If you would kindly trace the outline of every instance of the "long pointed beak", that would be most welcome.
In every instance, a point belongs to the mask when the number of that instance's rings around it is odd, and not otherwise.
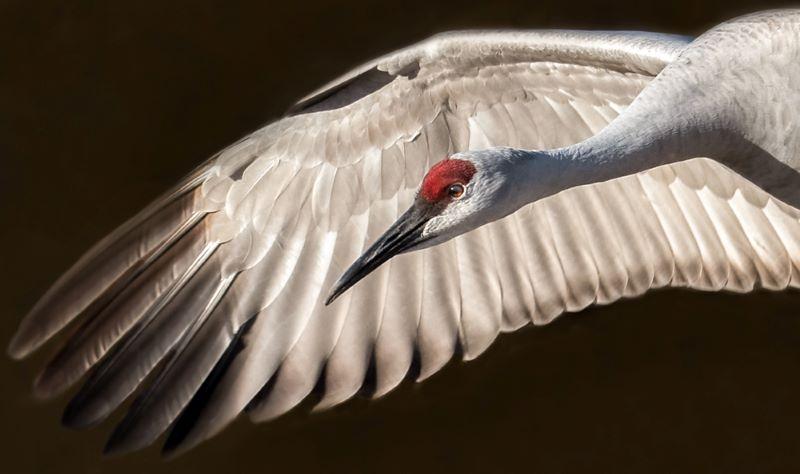
[[[330,294],[324,304],[329,305],[342,294],[385,262],[394,256],[409,250],[428,239],[422,237],[422,231],[425,225],[432,216],[427,207],[415,204],[399,217],[397,221],[353,263],[334,285]]]

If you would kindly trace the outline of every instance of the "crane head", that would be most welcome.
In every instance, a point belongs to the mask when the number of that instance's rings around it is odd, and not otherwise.
[[[508,188],[506,184],[511,173],[511,165],[514,150],[507,148],[496,148],[477,152],[469,152],[456,154],[433,165],[424,177],[413,203],[405,213],[349,267],[336,283],[326,301],[327,306],[348,289],[395,255],[436,245],[482,225],[505,216],[514,210],[507,205]]]

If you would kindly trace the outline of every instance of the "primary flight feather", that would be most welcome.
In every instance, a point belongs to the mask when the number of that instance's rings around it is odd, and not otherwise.
[[[135,400],[106,447],[113,453],[143,448],[171,428],[164,449],[179,453],[216,434],[244,410],[255,421],[271,420],[296,406],[317,386],[324,387],[317,408],[331,407],[364,390],[377,397],[387,393],[411,373],[421,380],[438,371],[459,351],[469,360],[481,354],[500,332],[552,321],[557,315],[666,286],[745,292],[760,286],[776,290],[798,285],[800,277],[800,11],[786,10],[749,15],[718,26],[695,40],[655,33],[554,31],[532,32],[472,32],[441,35],[370,62],[298,102],[286,117],[249,135],[206,162],[173,189],[91,249],[41,299],[22,322],[8,349],[12,357],[23,358],[69,325],[74,331],[34,383],[41,397],[55,397],[86,376],[86,380],[64,412],[64,423],[80,428],[100,422],[135,393]]]

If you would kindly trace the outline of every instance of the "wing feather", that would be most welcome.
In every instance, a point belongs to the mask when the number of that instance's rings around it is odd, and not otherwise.
[[[715,228],[697,193],[698,187],[702,186],[701,182],[694,183],[697,187],[693,187],[691,181],[693,168],[701,168],[701,166],[687,165],[680,176],[688,179],[676,179],[670,187],[678,205],[686,219],[694,240],[697,244],[702,266],[702,274],[700,279],[693,284],[694,287],[710,291],[716,291],[724,287],[728,279],[729,271],[729,261]]]
[[[227,348],[239,325],[232,328],[228,325],[225,317],[218,308],[226,292],[236,275],[231,275],[217,280],[213,293],[197,296],[205,299],[203,311],[197,316],[188,330],[179,340],[175,356],[171,358],[150,386],[136,398],[131,408],[112,434],[106,446],[106,451],[110,453],[139,449],[150,444],[162,434],[179,415],[181,411],[189,402]],[[210,272],[219,272],[221,265],[219,258],[213,258],[206,264]]]
[[[175,240],[179,239],[198,217],[204,203],[199,198],[197,188],[207,174],[205,169],[174,191],[168,193],[93,247],[66,273],[59,279],[37,303],[22,322],[9,347],[9,352],[13,357],[20,358],[35,350],[84,311],[93,309],[89,305],[100,306],[118,292],[151,262],[159,257]]]
[[[151,309],[145,320],[138,323],[138,327],[130,331],[109,356],[103,359],[65,410],[63,422],[72,427],[84,427],[103,420],[127,398],[175,346],[189,329],[206,304],[204,295],[213,294],[220,276],[216,270],[200,270],[217,246],[210,246],[192,263],[195,268],[185,273],[180,284],[174,285],[164,302]]]
[[[700,278],[702,270],[702,263],[698,246],[692,234],[687,221],[676,201],[669,184],[674,178],[673,169],[669,166],[664,166],[639,175],[639,177],[659,224],[663,230],[675,261],[675,270],[669,283],[679,286],[690,286]]]
[[[415,342],[422,301],[422,273],[425,257],[411,254],[406,254],[394,259],[392,266],[392,278],[387,286],[383,314],[379,330],[374,341],[375,385],[373,396],[379,397],[393,388],[403,380],[411,366],[415,348]],[[413,199],[413,188],[409,187],[400,196],[398,203],[398,215],[410,205]],[[324,397],[317,408],[322,408],[326,406]],[[344,400],[337,400],[338,404]]]
[[[597,274],[596,303],[602,304],[612,302],[621,297],[628,284],[628,273],[622,258],[624,243],[619,241],[617,235],[614,231],[615,228],[595,187],[591,186],[585,186],[574,190],[572,194],[574,214],[583,227],[583,243],[586,249],[593,259]]]
[[[546,216],[550,223],[553,239],[553,244],[563,273],[567,291],[565,296],[566,310],[572,312],[582,309],[594,302],[598,291],[598,272],[591,255],[589,247],[586,243],[587,237],[583,231],[581,222],[573,217],[573,211],[570,196],[563,193],[552,197],[547,208]]]
[[[51,397],[61,393],[82,376],[96,363],[127,333],[137,326],[146,326],[149,319],[155,318],[162,306],[170,300],[193,275],[213,251],[218,243],[209,241],[205,222],[201,221],[187,235],[174,245],[137,277],[99,313],[76,331],[69,341],[51,361],[37,379],[34,387],[37,394],[42,397]]]
[[[517,329],[529,323],[531,319],[531,308],[535,307],[529,274],[526,266],[519,264],[517,259],[519,256],[514,249],[519,249],[521,245],[515,222],[516,217],[512,215],[507,219],[503,219],[495,226],[489,228],[487,233],[490,250],[494,260],[494,267],[497,272],[502,306],[500,328],[501,332],[509,332]]]
[[[448,34],[375,60],[295,106],[292,114],[246,137],[212,159],[177,187],[92,249],[43,298],[22,323],[9,351],[23,357],[75,320],[72,337],[39,379],[42,394],[57,394],[96,367],[65,413],[66,423],[82,427],[102,420],[139,389],[135,402],[109,442],[110,451],[124,451],[148,445],[173,425],[166,449],[178,453],[214,435],[245,410],[254,421],[270,420],[293,408],[318,388],[321,397],[315,409],[332,407],[361,392],[377,398],[408,378],[427,379],[460,351],[466,360],[481,354],[501,332],[552,321],[557,315],[669,285],[747,291],[757,286],[778,289],[797,285],[800,272],[800,213],[719,164],[701,158],[567,191],[522,208],[512,215],[436,247],[394,258],[327,308],[322,300],[336,278],[410,203],[427,168],[453,152],[498,145],[545,149],[581,141],[605,127],[683,47],[686,40],[650,34],[565,32]]]
[[[568,289],[566,279],[555,246],[551,224],[547,216],[547,210],[542,206],[533,205],[522,209],[516,213],[523,219],[519,226],[525,234],[521,240],[528,256],[529,273],[532,281],[536,310],[532,320],[534,324],[540,325],[547,324],[564,311],[568,295]],[[530,230],[536,228],[536,233]]]
[[[422,289],[423,287],[420,322],[418,327],[417,342],[420,354],[420,372],[417,380],[423,380],[434,374],[450,361],[458,347],[459,323],[461,316],[461,304],[458,283],[458,268],[455,247],[451,245],[442,245],[430,249],[424,261]]]
[[[743,192],[736,192],[728,202],[745,230],[745,234],[750,241],[752,248],[757,259],[762,264],[757,266],[760,284],[769,289],[782,289],[787,287],[791,273],[791,260],[775,230],[762,210],[761,206],[748,200]]]

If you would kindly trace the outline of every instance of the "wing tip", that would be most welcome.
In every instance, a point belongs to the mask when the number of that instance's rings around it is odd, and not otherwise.
[[[15,360],[20,360],[29,356],[54,337],[62,329],[64,325],[51,325],[53,314],[57,312],[56,307],[50,294],[54,291],[50,289],[21,320],[6,349],[8,356]]]
[[[32,392],[34,397],[39,400],[50,400],[62,394],[67,390],[75,383],[76,379],[68,376],[58,370],[53,369],[49,364],[40,372],[34,380],[32,386]]]
[[[118,438],[116,429],[109,438],[106,443],[103,449],[102,454],[108,457],[114,457],[119,456],[124,454],[129,451],[123,448],[123,444]]]
[[[103,456],[114,457],[126,454],[143,449],[151,443],[145,436],[138,436],[136,430],[130,429],[130,422],[126,422],[127,416],[113,431],[109,437],[103,449]]]
[[[75,430],[87,429],[100,423],[107,415],[83,403],[80,397],[74,397],[67,405],[62,412],[61,423],[64,427]]]
[[[7,346],[6,350],[6,354],[12,359],[17,361],[25,358],[29,353],[18,338],[17,339],[16,334],[11,340]]]
[[[165,443],[166,444],[162,447],[161,454],[162,459],[168,462],[176,459],[184,454],[194,446],[185,446],[181,445],[173,446],[169,446]]]
[[[9,342],[6,351],[7,355],[14,360],[20,360],[29,356],[32,352],[38,348],[39,344],[37,344],[32,336],[25,331],[24,325],[19,328]]]
[[[176,459],[205,441],[207,437],[192,436],[191,434],[188,436],[180,438],[176,438],[170,433],[167,437],[161,449],[161,457],[167,461],[170,461]]]

